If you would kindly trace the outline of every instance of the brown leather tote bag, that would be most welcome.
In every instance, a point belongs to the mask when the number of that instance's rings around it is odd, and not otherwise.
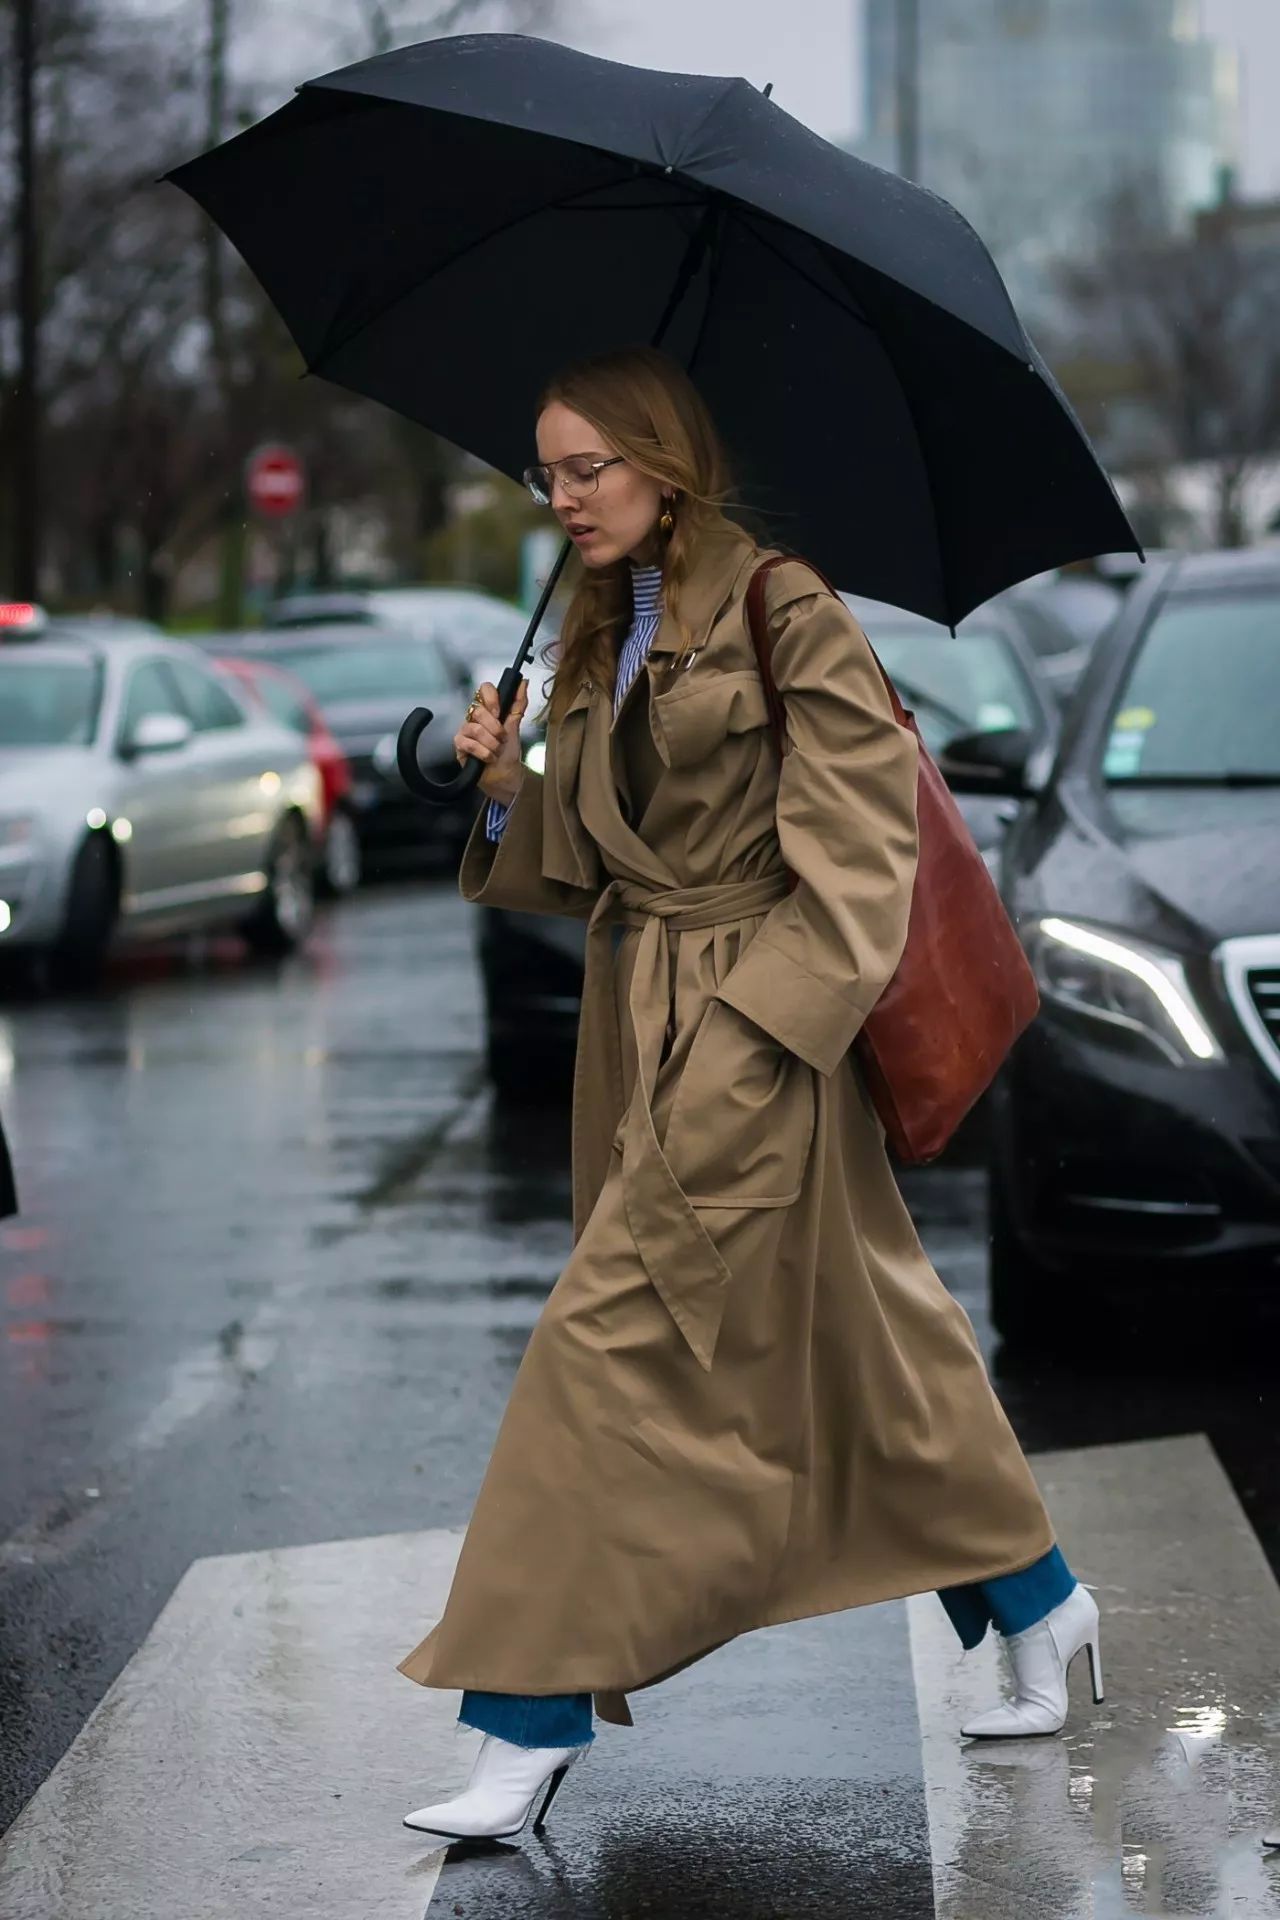
[[[855,1038],[854,1049],[866,1086],[896,1156],[907,1165],[928,1162],[941,1152],[1038,1010],[1039,997],[1033,973],[997,890],[951,794],[878,658],[897,722],[915,733],[918,745],[917,813],[919,848],[906,940],[899,966]],[[755,572],[747,593],[747,617],[780,756],[785,750],[785,710],[772,676],[765,601],[766,575],[790,556],[766,560]]]

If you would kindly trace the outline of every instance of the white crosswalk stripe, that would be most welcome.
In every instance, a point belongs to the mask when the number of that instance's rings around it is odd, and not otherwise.
[[[925,1595],[903,1609],[875,1608],[747,1637],[638,1702],[636,1730],[606,1733],[581,1785],[557,1810],[569,1844],[601,1815],[679,1835],[685,1876],[701,1820],[722,1821],[708,1853],[774,1795],[823,1807],[823,1831],[884,1890],[879,1911],[891,1916],[896,1875],[932,1876],[938,1920],[1118,1920],[1136,1913],[1247,1920],[1280,1916],[1280,1868],[1258,1846],[1280,1809],[1280,1592],[1211,1449],[1197,1437],[1037,1457],[1069,1559],[1103,1604],[1108,1701],[1095,1709],[1079,1673],[1067,1733],[1059,1740],[964,1746],[955,1731],[970,1707],[993,1698],[1002,1683],[990,1645],[962,1661],[937,1599]],[[455,1726],[457,1696],[411,1687],[394,1665],[443,1604],[460,1542],[458,1532],[436,1530],[197,1561],[76,1742],[0,1845],[0,1912],[5,1919],[252,1920],[289,1912],[325,1920],[432,1920],[466,1889],[469,1915],[503,1911],[496,1880],[475,1898],[464,1868],[400,1828],[401,1812],[450,1791],[465,1778],[478,1737]],[[818,1868],[810,1843],[797,1836],[789,1920],[802,1920]],[[914,1775],[913,1676],[928,1843]],[[831,1861],[814,1912],[831,1913]],[[707,1800],[705,1771],[723,1776],[724,1797]],[[733,1875],[714,1872],[732,1916]],[[772,1854],[787,1850],[786,1824],[768,1840]],[[653,1860],[655,1901],[664,1886],[661,1852]],[[521,1912],[540,1911],[525,1882]]]
[[[1082,1656],[1072,1672],[1070,1719],[1060,1739],[962,1744],[955,1730],[977,1706],[992,1702],[1005,1682],[991,1641],[962,1657],[936,1597],[920,1596],[908,1604],[938,1920],[1125,1920],[1133,1913],[1265,1920],[1280,1913],[1280,1877],[1260,1854],[1259,1835],[1280,1799],[1280,1592],[1220,1465],[1203,1437],[1192,1437],[1038,1456],[1034,1462],[1071,1565],[1100,1601],[1107,1701],[1094,1707]]]

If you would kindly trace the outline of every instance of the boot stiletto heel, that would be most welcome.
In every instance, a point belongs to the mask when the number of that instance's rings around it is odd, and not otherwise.
[[[980,1739],[1019,1738],[1058,1733],[1065,1723],[1068,1705],[1067,1673],[1077,1653],[1087,1650],[1094,1702],[1102,1703],[1103,1689],[1098,1610],[1089,1592],[1078,1583],[1067,1598],[1036,1624],[1003,1641],[1013,1672],[1014,1700],[966,1723],[961,1729],[963,1737]]]
[[[541,1831],[545,1825],[549,1809],[568,1771],[568,1765],[561,1767],[553,1774],[540,1810],[533,1823],[533,1831],[536,1833]]]

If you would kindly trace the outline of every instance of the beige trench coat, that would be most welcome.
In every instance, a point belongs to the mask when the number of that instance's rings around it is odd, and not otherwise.
[[[441,1621],[399,1668],[422,1685],[529,1694],[593,1691],[601,1716],[628,1725],[626,1696],[752,1628],[1020,1570],[1049,1550],[1054,1537],[1032,1476],[989,1384],[968,1319],[932,1271],[893,1179],[878,1120],[848,1055],[859,1026],[897,965],[905,936],[916,855],[916,743],[894,720],[864,633],[799,561],[770,575],[767,606],[790,745],[780,771],[743,609],[759,550],[728,525],[702,552],[681,604],[697,652],[676,666],[681,635],[667,616],[615,722],[609,688],[584,683],[548,739],[545,776],[527,773],[496,849],[476,823],[460,872],[466,899],[588,921],[587,959],[572,1116],[575,1245],[525,1351]]]

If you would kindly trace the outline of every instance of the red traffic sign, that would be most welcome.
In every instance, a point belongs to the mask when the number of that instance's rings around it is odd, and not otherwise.
[[[302,506],[305,496],[305,474],[301,458],[288,447],[272,445],[259,448],[249,458],[246,468],[246,489],[249,501],[256,512],[269,519],[283,519],[295,513]]]

